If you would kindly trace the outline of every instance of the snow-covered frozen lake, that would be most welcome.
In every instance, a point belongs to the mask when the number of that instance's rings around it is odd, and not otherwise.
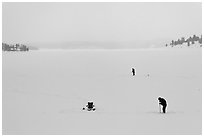
[[[201,134],[202,129],[202,49],[170,49],[131,50],[60,50],[20,52],[3,52],[2,59],[2,110],[3,134],[138,134]],[[166,115],[159,113],[158,100],[159,96],[164,97],[168,103]],[[82,111],[82,108],[86,105],[88,101],[94,101],[96,108],[95,112]],[[136,68],[137,74],[134,78],[130,72],[132,67]]]

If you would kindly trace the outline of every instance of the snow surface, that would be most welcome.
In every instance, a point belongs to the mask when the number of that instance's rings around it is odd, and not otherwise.
[[[3,134],[147,134],[201,134],[202,128],[202,53],[201,48],[197,49],[167,49],[131,50],[70,50],[46,51],[12,52],[3,52],[2,59],[3,72],[2,79],[2,110]],[[168,103],[166,114],[160,114],[157,99],[159,96],[164,97]],[[81,110],[89,101],[93,101],[96,108],[96,112],[89,112]],[[131,70],[132,67],[136,68],[138,74],[133,78]]]

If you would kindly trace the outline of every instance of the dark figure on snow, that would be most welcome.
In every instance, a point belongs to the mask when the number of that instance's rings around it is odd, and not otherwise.
[[[132,68],[132,73],[134,77],[135,75],[135,70],[136,69]]]
[[[159,105],[163,106],[162,107],[163,113],[166,113],[167,102],[166,101],[164,98],[159,97],[158,99],[159,101]]]
[[[90,111],[92,110],[95,111],[95,107],[92,101],[88,102],[88,104],[86,106],[87,110]],[[85,108],[82,109],[85,110]]]

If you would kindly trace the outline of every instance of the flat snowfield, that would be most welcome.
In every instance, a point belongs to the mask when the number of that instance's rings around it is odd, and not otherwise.
[[[2,110],[3,134],[31,134],[35,135],[44,134],[90,134],[101,135],[114,134],[118,135],[131,134],[138,135],[143,134],[147,135],[158,134],[174,135],[175,134],[201,134],[202,128],[202,49],[166,49],[128,50],[61,50],[18,52],[3,52],[2,59],[3,71],[2,80]],[[159,113],[159,107],[157,97],[164,97],[168,103],[166,114]],[[96,112],[90,112],[82,110],[89,101],[93,101],[96,108]],[[133,77],[131,70],[134,66],[137,75]]]

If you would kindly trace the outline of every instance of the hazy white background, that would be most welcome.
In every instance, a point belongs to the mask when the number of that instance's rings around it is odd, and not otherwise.
[[[2,25],[3,31],[3,42],[12,43],[40,44],[48,47],[53,43],[56,47],[69,42],[96,42],[94,43],[107,42],[103,45],[108,46],[115,42],[119,43],[123,43],[127,45],[133,43],[135,47],[148,46],[160,44],[163,42],[169,42],[173,39],[177,39],[183,36],[189,37],[191,35],[195,34],[200,35],[202,30],[202,6],[200,2],[195,3],[189,2],[177,3],[136,3],[132,2],[128,3],[91,3],[86,3],[3,3],[3,21]],[[98,44],[92,44],[96,46]]]

